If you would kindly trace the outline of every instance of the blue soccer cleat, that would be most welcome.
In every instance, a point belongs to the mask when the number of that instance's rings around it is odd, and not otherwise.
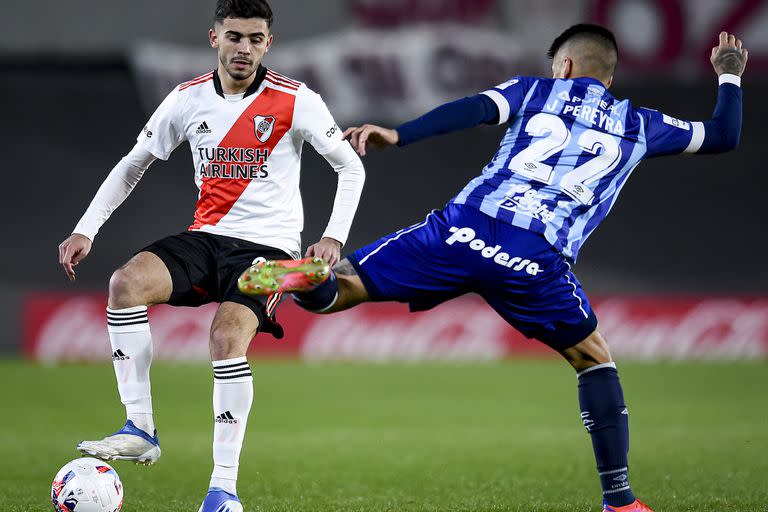
[[[216,487],[210,487],[208,492],[198,512],[243,512],[243,508],[237,496]]]
[[[77,446],[77,450],[83,454],[92,456],[105,461],[118,460],[125,460],[147,465],[153,464],[159,459],[161,452],[156,429],[153,436],[135,426],[131,420],[127,420],[124,426],[119,431],[98,441],[82,441]]]

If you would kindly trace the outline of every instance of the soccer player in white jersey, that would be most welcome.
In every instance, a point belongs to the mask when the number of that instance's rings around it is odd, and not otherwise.
[[[299,186],[301,149],[306,140],[324,157],[339,176],[332,214],[323,237],[306,251],[306,256],[338,261],[356,210],[365,178],[361,160],[346,140],[319,95],[301,83],[264,67],[260,62],[272,43],[272,11],[266,0],[217,0],[214,26],[209,32],[210,45],[219,52],[217,69],[177,86],[160,105],[139,134],[137,144],[111,171],[70,237],[59,245],[59,259],[71,281],[75,279],[74,267],[85,258],[100,227],[129,194],[151,163],[158,158],[164,160],[185,140],[190,144],[199,196],[193,222],[188,231],[156,241],[140,251],[114,273],[110,281],[107,320],[119,393],[127,413],[126,425],[117,432],[99,441],[84,441],[77,446],[82,453],[105,459],[154,463],[161,453],[154,423],[150,389],[150,367],[153,349],[146,307],[157,304],[196,306],[211,302],[220,303],[211,327],[210,346],[214,377],[213,406],[214,411],[213,473],[201,511],[242,511],[236,489],[239,458],[253,396],[252,375],[245,355],[251,340],[259,330],[282,337],[282,329],[273,316],[282,294],[255,298],[238,292],[237,277],[257,259],[299,258],[303,215]],[[305,268],[313,268],[309,257]],[[301,259],[295,265],[305,269]]]
[[[741,128],[741,77],[748,57],[741,41],[723,31],[710,59],[719,78],[718,99],[711,121],[696,122],[681,121],[655,110],[634,107],[628,100],[618,100],[608,92],[619,54],[613,34],[602,26],[583,24],[568,28],[551,45],[553,79],[519,76],[480,94],[449,103],[393,130],[371,125],[347,130],[360,154],[364,156],[367,144],[379,147],[408,144],[428,137],[486,123],[509,123],[509,128],[491,162],[443,210],[430,213],[424,221],[399,231],[357,251],[338,264],[325,282],[314,287],[301,273],[278,261],[254,265],[241,277],[241,290],[255,294],[294,290],[296,302],[310,311],[331,313],[368,301],[397,301],[409,303],[412,310],[424,310],[468,292],[476,292],[513,327],[559,352],[577,370],[581,419],[592,440],[603,496],[604,512],[651,512],[648,506],[636,499],[629,485],[628,460],[629,441],[628,414],[616,368],[588,300],[570,267],[584,241],[610,210],[627,178],[643,158],[672,154],[724,152],[736,148]]]

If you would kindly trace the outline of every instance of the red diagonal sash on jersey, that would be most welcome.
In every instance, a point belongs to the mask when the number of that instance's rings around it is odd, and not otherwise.
[[[296,96],[267,87],[261,92],[239,117],[219,144],[223,148],[246,148],[267,149],[271,153],[276,145],[291,127]],[[196,230],[205,225],[216,225],[230,210],[250,183],[251,179],[233,179],[209,177],[203,177],[200,193],[195,212],[195,221],[189,229]],[[258,115],[275,116],[275,124],[272,132],[266,142],[262,143],[256,136],[253,118]],[[207,167],[214,163],[223,163],[213,159]],[[275,179],[272,174],[268,179]]]

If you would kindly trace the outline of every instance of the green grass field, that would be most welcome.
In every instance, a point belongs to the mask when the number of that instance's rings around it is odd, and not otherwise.
[[[308,365],[286,362],[253,363],[255,398],[241,461],[239,493],[246,511],[599,511],[600,492],[588,437],[580,423],[574,374],[558,361],[519,361],[481,365]],[[631,415],[632,448],[630,456],[631,482],[636,493],[658,511],[768,511],[768,363],[621,364],[620,368]],[[42,511],[52,509],[48,500],[51,480],[60,466],[77,456],[75,442],[114,431],[124,420],[110,365],[47,367],[13,361],[0,361],[0,386],[4,412],[0,427],[0,511]],[[205,493],[211,468],[212,376],[209,366],[153,366],[153,390],[163,456],[152,468],[115,463],[127,491],[123,511],[196,511]]]

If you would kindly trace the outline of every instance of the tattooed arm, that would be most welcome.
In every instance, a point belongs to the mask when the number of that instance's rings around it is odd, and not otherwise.
[[[697,153],[721,153],[735,149],[739,143],[742,120],[742,101],[741,76],[744,72],[749,52],[743,48],[741,40],[726,32],[721,32],[719,36],[719,44],[712,49],[711,60],[713,67],[719,78],[718,96],[712,119],[703,123],[705,136]]]
[[[719,45],[714,47],[712,50],[710,59],[715,71],[718,75],[729,74],[735,75],[740,77],[744,71],[748,57],[748,51],[743,48],[742,41],[736,38],[735,35],[721,32],[719,36]]]

